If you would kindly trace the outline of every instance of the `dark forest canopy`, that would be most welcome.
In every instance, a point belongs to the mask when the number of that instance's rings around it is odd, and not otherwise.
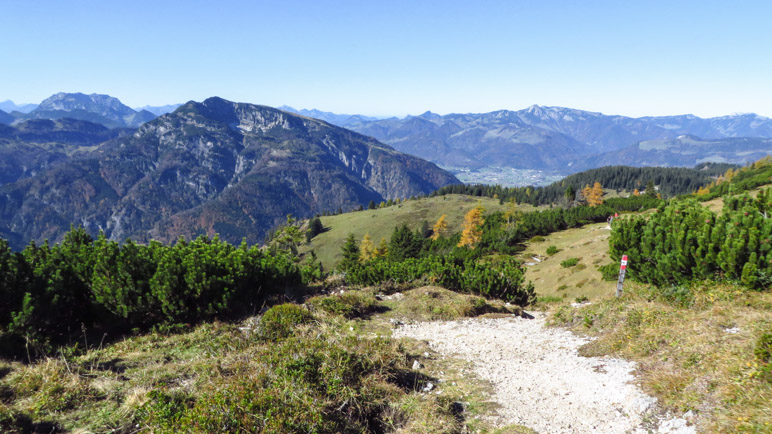
[[[496,197],[505,202],[513,198],[519,203],[529,203],[535,205],[541,205],[560,202],[564,198],[569,187],[575,192],[579,191],[584,187],[599,182],[604,188],[631,191],[638,188],[642,193],[649,181],[656,185],[664,198],[695,191],[700,187],[709,184],[714,176],[722,174],[729,168],[735,168],[739,166],[729,164],[707,163],[693,168],[636,167],[622,166],[608,166],[577,173],[544,187],[503,187],[499,185],[453,185],[444,187],[436,191],[433,195],[457,194],[466,194],[476,196]]]

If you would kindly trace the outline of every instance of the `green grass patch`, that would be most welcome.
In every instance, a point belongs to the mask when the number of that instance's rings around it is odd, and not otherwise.
[[[560,262],[561,267],[566,268],[573,267],[577,265],[579,261],[579,258],[577,258],[573,257]]]
[[[326,270],[331,270],[342,259],[341,248],[348,233],[353,233],[357,240],[362,240],[365,234],[369,234],[376,246],[383,237],[388,241],[396,227],[406,224],[414,231],[425,219],[431,226],[445,213],[449,233],[461,232],[463,228],[463,219],[465,214],[474,207],[481,205],[487,213],[505,210],[505,205],[500,205],[497,199],[454,194],[450,195],[404,201],[401,205],[377,209],[320,217],[323,225],[327,230],[314,237],[309,244],[303,245],[300,250],[302,254],[313,250]],[[522,212],[537,209],[527,205],[520,206]]]

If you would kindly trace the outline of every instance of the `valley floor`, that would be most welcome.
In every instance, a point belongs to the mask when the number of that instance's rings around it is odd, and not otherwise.
[[[635,363],[607,357],[580,357],[578,348],[590,341],[562,328],[545,328],[546,314],[535,312],[535,318],[529,319],[519,317],[493,318],[475,318],[452,321],[418,323],[402,326],[394,331],[393,337],[406,337],[428,341],[431,348],[444,357],[460,358],[470,363],[473,375],[492,384],[492,399],[498,407],[490,417],[492,425],[501,426],[515,424],[527,427],[539,432],[653,432],[690,433],[696,430],[683,419],[670,419],[661,414],[655,399],[643,393],[634,383]]]

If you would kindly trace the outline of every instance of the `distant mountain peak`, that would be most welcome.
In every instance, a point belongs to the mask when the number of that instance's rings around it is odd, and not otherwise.
[[[138,112],[125,105],[119,99],[109,95],[92,93],[93,94],[59,92],[42,101],[39,106],[23,117],[25,119],[57,119],[67,117],[99,123],[108,127],[136,127],[158,116],[152,113],[144,110]]]
[[[146,111],[156,116],[160,116],[172,112],[182,105],[178,103],[176,104],[171,104],[159,106],[151,106],[147,105],[140,107],[133,107],[138,112]]]
[[[10,100],[6,100],[1,102],[0,103],[0,110],[5,111],[3,112],[10,113],[16,111],[23,113],[28,113],[36,108],[38,104],[16,104]]]
[[[533,104],[526,109],[527,112],[530,113],[539,115],[544,113],[544,109],[540,106],[536,104]]]

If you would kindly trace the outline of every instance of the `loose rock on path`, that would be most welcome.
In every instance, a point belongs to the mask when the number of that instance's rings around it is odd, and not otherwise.
[[[401,326],[394,330],[393,337],[408,337],[428,341],[433,349],[444,356],[458,357],[471,363],[477,376],[493,384],[493,399],[501,407],[492,422],[499,426],[519,424],[544,433],[622,433],[631,432],[692,433],[696,430],[683,419],[668,419],[658,413],[656,399],[645,394],[633,383],[635,363],[607,357],[588,358],[578,355],[578,348],[589,341],[564,329],[544,327],[545,315],[536,313],[534,319],[512,317],[491,319],[477,318],[454,321],[419,323]]]

